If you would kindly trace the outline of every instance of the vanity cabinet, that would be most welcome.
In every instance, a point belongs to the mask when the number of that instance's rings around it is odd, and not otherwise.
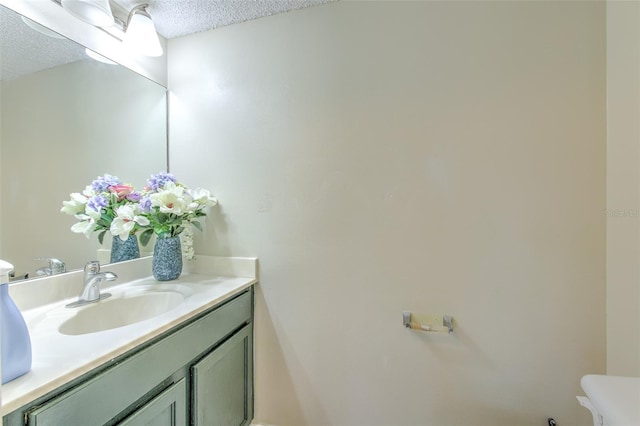
[[[193,414],[192,419],[195,426],[223,425],[239,425],[248,424],[252,418],[251,405],[253,398],[252,379],[253,375],[251,357],[253,350],[252,334],[250,328],[245,328],[237,333],[231,338],[192,367],[192,372],[194,395],[192,410]]]
[[[73,426],[122,425],[130,426],[147,425],[160,426],[164,425],[183,426],[192,424],[204,426],[225,425],[249,425],[253,415],[253,287],[168,331],[141,347],[131,350],[88,374],[4,417],[3,424],[7,426]]]
[[[125,420],[118,425],[123,426],[144,426],[148,425],[159,426],[186,426],[187,412],[186,402],[187,392],[186,379],[182,379],[176,383],[139,409],[137,410]]]

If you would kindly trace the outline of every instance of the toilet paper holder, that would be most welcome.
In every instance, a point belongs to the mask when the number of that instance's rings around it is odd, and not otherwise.
[[[413,314],[409,311],[402,311],[403,319],[403,325],[407,328],[423,331],[429,332],[433,332],[453,334],[453,317],[449,315],[442,315],[442,326],[428,324],[424,324],[417,322],[413,321]]]

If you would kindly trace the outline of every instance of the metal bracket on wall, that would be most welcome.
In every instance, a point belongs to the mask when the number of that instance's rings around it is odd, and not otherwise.
[[[442,316],[442,326],[422,324],[418,322],[413,321],[413,314],[409,311],[403,311],[403,325],[407,328],[423,331],[429,332],[433,332],[453,334],[453,317],[448,315]]]

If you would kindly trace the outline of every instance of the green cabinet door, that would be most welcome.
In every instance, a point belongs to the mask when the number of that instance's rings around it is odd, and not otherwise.
[[[185,379],[181,379],[180,381],[171,386],[119,424],[119,426],[187,426],[186,391],[186,384]]]
[[[195,426],[233,426],[248,425],[253,417],[253,342],[252,323],[242,329],[192,367],[193,391],[192,421]]]

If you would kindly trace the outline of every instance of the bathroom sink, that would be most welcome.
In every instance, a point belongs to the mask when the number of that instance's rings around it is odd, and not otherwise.
[[[76,310],[75,314],[59,325],[59,332],[66,335],[80,335],[98,332],[117,328],[133,324],[150,319],[165,313],[177,307],[190,295],[188,287],[172,285],[174,286],[161,286],[138,288],[132,291],[113,292],[113,296],[95,303],[75,308],[65,308],[69,310]]]

